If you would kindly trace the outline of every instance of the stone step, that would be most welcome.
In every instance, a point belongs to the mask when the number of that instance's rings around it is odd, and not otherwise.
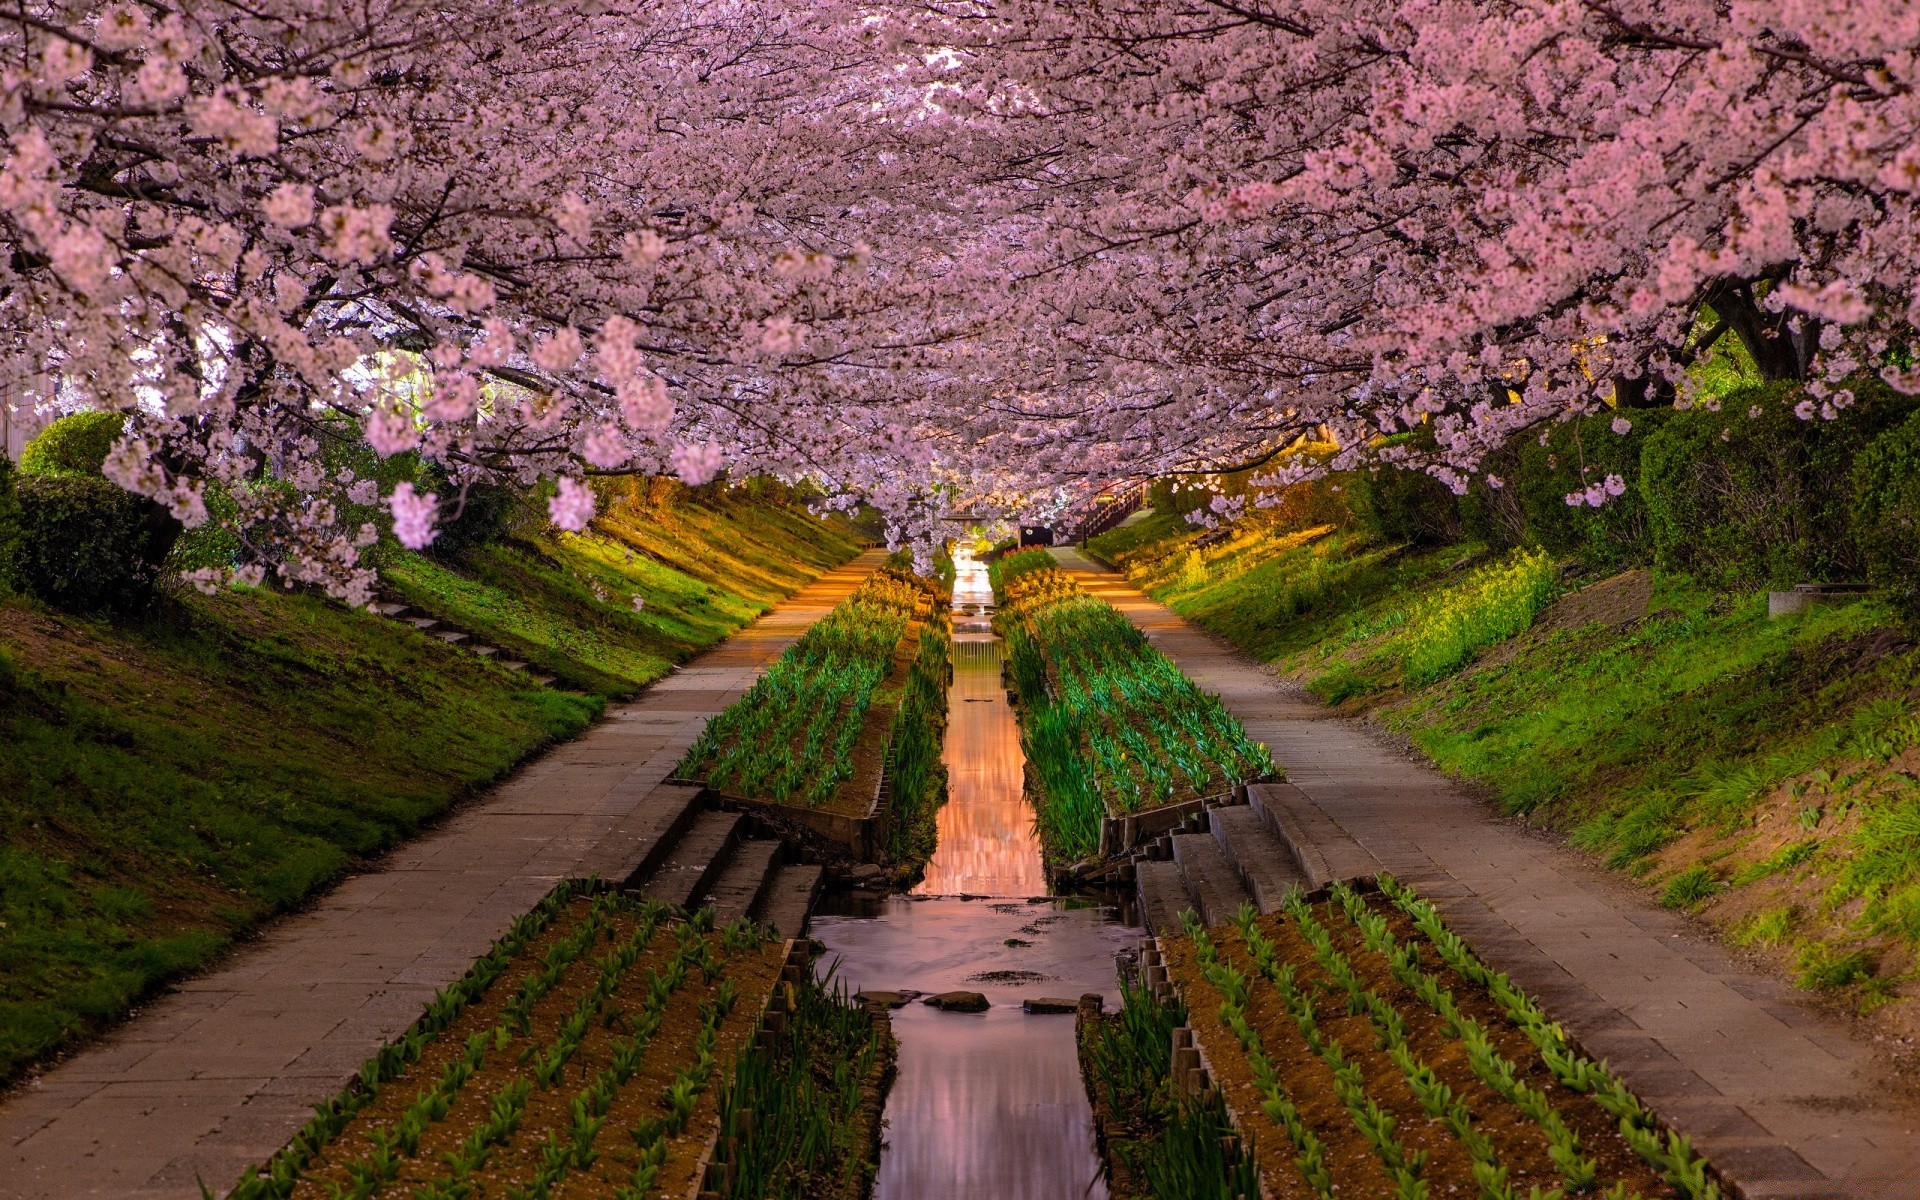
[[[433,633],[432,636],[449,644],[455,644],[468,639],[469,635],[463,632],[444,630]]]
[[[379,615],[391,618],[400,617],[408,611],[408,605],[389,602],[380,602],[371,606],[373,611]]]
[[[500,665],[511,671],[522,671],[526,669],[528,665],[525,661],[517,660],[501,660]]]
[[[808,917],[822,885],[824,873],[820,866],[808,864],[789,864],[776,867],[758,902],[750,913],[754,920],[774,928],[779,936],[786,938],[799,938],[805,935]]]
[[[631,779],[618,784],[608,796],[613,803],[628,797],[629,809],[585,856],[572,874],[577,878],[597,878],[617,886],[633,886],[657,866],[699,813],[701,788],[674,784],[642,782]]]
[[[440,623],[437,619],[422,616],[405,618],[406,622],[423,632],[437,627]]]
[[[1290,889],[1307,890],[1291,849],[1250,805],[1231,805],[1210,810],[1211,831],[1235,869],[1239,879],[1263,914],[1275,912]]]
[[[1210,833],[1183,833],[1172,837],[1174,859],[1204,923],[1209,926],[1223,925],[1242,905],[1251,903],[1252,897],[1243,885],[1220,844]]]
[[[485,657],[491,657],[499,653],[499,648],[488,645],[479,645],[468,648],[475,654]]]
[[[530,677],[532,682],[539,687],[545,687],[550,685],[555,681],[555,677],[551,675],[534,674]]]
[[[702,904],[711,903],[715,910],[716,925],[723,927],[749,915],[770,882],[784,846],[778,839],[749,839],[740,841],[701,899]]]
[[[1289,783],[1265,783],[1248,785],[1249,804],[1288,845],[1309,889],[1317,889],[1335,881],[1378,874],[1381,864],[1299,788]]]
[[[718,811],[701,811],[642,885],[640,891],[654,900],[681,907],[690,907],[717,875],[743,832],[744,819],[741,814]]]
[[[1141,920],[1148,930],[1157,935],[1178,934],[1182,928],[1180,913],[1194,906],[1178,865],[1171,861],[1142,860],[1136,862],[1136,886]]]

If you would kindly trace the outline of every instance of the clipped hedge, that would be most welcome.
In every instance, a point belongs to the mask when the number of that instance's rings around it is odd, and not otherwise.
[[[1920,624],[1920,412],[1872,440],[1855,460],[1850,480],[1853,501],[1850,516],[1852,537],[1863,559],[1869,580],[1884,589],[1910,624]]]
[[[15,491],[14,466],[4,453],[0,453],[0,593],[8,590],[12,583],[14,553],[19,537],[19,502]]]
[[[1444,545],[1460,540],[1464,533],[1460,502],[1448,486],[1422,471],[1379,466],[1360,469],[1345,477],[1345,496],[1356,523],[1386,542],[1414,545]]]
[[[1793,408],[1805,397],[1796,384],[1769,384],[1728,393],[1715,411],[1703,407],[1673,414],[1645,440],[1640,483],[1657,563],[1725,587],[1787,587],[1799,582],[1855,580],[1866,575],[1865,557],[1852,538],[1852,462],[1874,437],[1903,420],[1916,404],[1874,381],[1857,386],[1855,403],[1832,420],[1800,420]]]
[[[99,476],[106,457],[124,429],[125,415],[117,412],[85,411],[62,417],[49,425],[23,447],[20,463],[21,474],[51,476]]]
[[[1638,486],[1645,444],[1673,413],[1671,409],[1639,409],[1626,412],[1604,411],[1552,426],[1543,437],[1527,437],[1517,448],[1515,474],[1511,485],[1519,508],[1526,543],[1555,555],[1575,556],[1594,566],[1621,566],[1649,561],[1653,552],[1651,523],[1646,502]],[[1605,486],[1609,477],[1618,477],[1622,490],[1599,506],[1568,504],[1567,495]],[[1613,432],[1616,420],[1630,425],[1625,434]]]
[[[137,611],[147,605],[154,593],[154,584],[181,527],[163,509],[97,475],[22,475],[17,484],[20,535],[12,557],[12,575],[19,588],[51,605],[78,613]]]

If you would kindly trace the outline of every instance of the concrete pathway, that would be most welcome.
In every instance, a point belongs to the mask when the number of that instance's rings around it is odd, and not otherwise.
[[[334,888],[309,910],[277,922],[217,970],[172,990],[96,1045],[7,1097],[0,1107],[0,1196],[28,1199],[198,1200],[201,1180],[223,1194],[247,1167],[267,1159],[380,1045],[410,1025],[436,990],[454,982],[507,926],[580,865],[589,852],[665,778],[708,719],[748,687],[761,669],[852,590],[883,558],[876,550],[826,574],[751,626],[652,686],[578,739],[547,753],[427,834]]]
[[[1384,867],[1424,892],[1486,960],[1534,992],[1590,1052],[1609,1061],[1640,1094],[1753,1197],[1920,1197],[1920,1119],[1888,1089],[1885,1062],[1844,1024],[1819,1014],[1793,989],[1743,966],[1693,925],[1548,839],[1503,820],[1432,768],[1417,763],[1158,604],[1074,550],[1054,553],[1090,591],[1116,605],[1203,688],[1215,692],[1287,769],[1288,777]]]

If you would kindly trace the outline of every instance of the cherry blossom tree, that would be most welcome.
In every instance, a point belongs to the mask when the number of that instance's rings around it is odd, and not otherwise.
[[[1766,377],[1805,382],[1809,420],[1838,412],[1862,371],[1920,391],[1907,351],[1920,307],[1913,208],[1920,11],[1892,0],[998,0],[885,0],[861,5],[544,0],[502,7],[387,0],[350,9],[311,0],[42,3],[1,22],[0,347],[15,374],[59,373],[63,399],[132,413],[108,473],[195,524],[218,486],[261,569],[362,602],[373,584],[360,554],[378,532],[347,517],[379,503],[403,543],[423,547],[475,482],[553,483],[549,515],[564,530],[593,519],[592,475],[647,471],[704,482],[724,470],[814,477],[834,504],[879,503],[900,539],[926,544],[957,497],[1020,511],[1059,508],[1114,480],[1272,466],[1274,482],[1381,456],[1463,487],[1486,452],[1538,423],[1598,407],[1692,402],[1686,367],[1720,338],[1738,338]],[[354,448],[421,455],[446,484],[377,486]],[[1301,436],[1329,432],[1342,449],[1310,462],[1285,455]],[[1430,428],[1433,448],[1377,447],[1376,435]]]

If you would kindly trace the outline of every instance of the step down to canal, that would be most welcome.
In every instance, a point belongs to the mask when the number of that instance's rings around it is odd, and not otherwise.
[[[774,871],[784,843],[771,839],[747,839],[739,842],[700,902],[713,904],[716,924],[723,927],[748,916],[772,880]]]
[[[1232,863],[1211,833],[1182,833],[1172,837],[1174,861],[1204,923],[1213,926],[1224,924],[1242,905],[1251,903],[1252,897],[1240,881]]]
[[[1298,868],[1291,847],[1276,834],[1250,805],[1236,805],[1209,810],[1211,831],[1235,869],[1235,873],[1262,914],[1277,911],[1289,889],[1306,890],[1306,882]]]
[[[1136,861],[1136,885],[1141,919],[1150,932],[1158,935],[1178,933],[1181,929],[1180,913],[1193,906],[1178,865],[1173,861],[1143,860]]]
[[[651,899],[687,908],[717,876],[743,832],[743,818],[739,813],[704,811],[697,814],[692,823],[668,852],[665,858],[640,888]]]
[[[612,885],[634,887],[660,864],[697,815],[702,789],[696,786],[661,783],[621,783],[615,790],[630,793],[632,806],[582,860],[574,875],[581,878],[596,877]]]
[[[1287,782],[1249,785],[1249,805],[1288,846],[1309,890],[1317,889],[1336,881],[1377,874],[1381,868],[1374,856],[1358,844],[1302,790]]]
[[[757,922],[772,926],[780,937],[797,938],[805,935],[808,918],[822,885],[824,873],[820,865],[790,864],[777,867],[758,902],[750,914]]]

